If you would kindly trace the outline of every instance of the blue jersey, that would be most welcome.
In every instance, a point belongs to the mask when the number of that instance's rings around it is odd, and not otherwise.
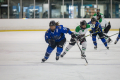
[[[54,39],[56,43],[57,42],[58,42],[64,39],[65,38],[65,34],[63,33],[67,33],[71,34],[72,33],[68,28],[64,27],[62,26],[64,25],[62,25],[56,26],[56,29],[54,31],[53,33],[49,28],[46,32],[45,35],[45,40],[48,44],[48,39]]]
[[[91,20],[88,24],[90,24],[91,26],[92,31],[95,32],[96,32],[96,28],[99,27],[99,28],[102,33],[102,28],[99,22],[96,22],[95,26],[92,26],[92,24]]]

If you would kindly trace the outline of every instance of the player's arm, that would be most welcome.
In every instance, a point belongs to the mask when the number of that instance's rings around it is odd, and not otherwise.
[[[89,27],[91,28],[90,33],[94,33],[92,32],[95,31],[94,27],[95,29],[95,25],[94,25],[90,22],[92,21],[88,22]]]
[[[45,36],[45,40],[47,44],[49,39],[50,39],[50,35],[48,31],[46,31]]]
[[[61,30],[61,33],[69,33],[70,34],[72,38],[76,38],[75,34],[68,28],[64,27],[63,28],[63,24],[62,26],[61,24],[59,29]]]
[[[92,16],[96,16],[97,14],[96,13]]]
[[[75,30],[75,35],[79,35],[79,34],[80,29],[81,31],[80,26],[77,26]]]
[[[101,13],[101,18],[104,18],[104,16],[101,12],[100,15]]]
[[[99,28],[100,30],[98,31],[102,32],[102,28],[99,22]]]
[[[90,24],[87,24],[86,27],[88,29],[91,27]]]
[[[102,28],[100,24],[100,23],[97,24],[99,25],[95,27],[95,31],[99,33],[101,33],[102,32]]]
[[[60,25],[59,29],[60,29],[62,33],[67,33],[71,34],[72,32],[69,28],[65,27],[62,26],[64,25]]]
[[[50,39],[50,34],[47,30],[45,34],[45,39],[46,43],[47,43],[51,46],[55,44],[55,40],[51,38]]]
[[[99,21],[100,24],[102,22],[102,18],[100,18]]]

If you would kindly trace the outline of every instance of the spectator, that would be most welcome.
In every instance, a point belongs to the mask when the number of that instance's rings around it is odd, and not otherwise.
[[[48,18],[48,11],[45,11],[43,14],[42,18]]]
[[[63,18],[62,11],[60,14],[60,18]]]

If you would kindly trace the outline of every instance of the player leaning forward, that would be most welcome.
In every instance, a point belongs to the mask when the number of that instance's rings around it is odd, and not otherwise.
[[[109,30],[111,29],[111,25],[109,21],[108,23],[104,18],[102,13],[100,13],[100,9],[97,9],[97,14],[96,12],[93,16],[96,20],[97,18],[97,20],[101,25],[102,29],[104,30],[103,33],[104,36],[107,42],[108,43],[112,42],[111,38],[109,38],[107,34],[108,34]]]
[[[45,39],[46,43],[48,43],[49,44],[44,57],[42,60],[42,62],[45,62],[49,57],[52,52],[57,45],[56,59],[57,60],[59,60],[59,57],[61,53],[63,50],[63,46],[66,41],[65,34],[63,33],[68,33],[72,36],[70,37],[76,38],[76,37],[73,32],[71,32],[69,28],[63,27],[63,25],[57,25],[55,21],[50,21],[49,26],[51,27],[46,31],[45,35]]]
[[[101,40],[104,44],[107,49],[109,49],[109,48],[103,34],[102,28],[100,24],[95,18],[91,18],[91,21],[87,24],[90,24],[91,28],[90,33],[92,34],[92,38],[94,46],[94,49],[97,49],[97,44],[96,37],[98,34]]]
[[[80,45],[82,45],[82,51],[81,56],[82,58],[86,57],[85,53],[87,45],[86,38],[84,37],[86,33],[88,30],[89,27],[90,29],[90,25],[85,22],[87,21],[84,20],[82,21],[81,21],[79,26],[76,27],[75,31],[76,37],[77,35],[77,40],[80,41]],[[75,38],[71,38],[69,45],[67,46],[65,50],[61,56],[62,57],[74,46],[76,42]]]

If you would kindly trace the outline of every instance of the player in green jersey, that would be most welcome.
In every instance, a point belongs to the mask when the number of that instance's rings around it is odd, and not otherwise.
[[[89,23],[88,25],[87,23],[84,19],[83,21],[81,21],[79,26],[76,27],[75,31],[76,37],[77,35],[77,40],[80,41],[80,45],[82,45],[82,49],[81,58],[82,58],[86,57],[85,53],[87,45],[86,38],[84,38],[85,35],[90,27]],[[75,45],[76,41],[74,38],[71,38],[69,45],[67,46],[65,50],[61,56],[62,57]]]

